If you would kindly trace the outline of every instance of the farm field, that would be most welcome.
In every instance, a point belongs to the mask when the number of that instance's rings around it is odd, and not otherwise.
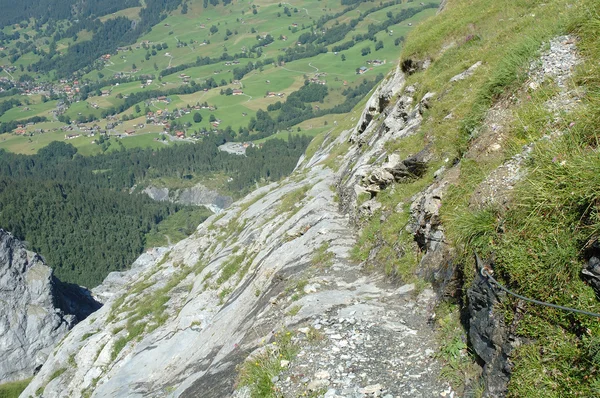
[[[268,0],[241,1],[205,7],[203,1],[188,0],[186,13],[179,7],[135,42],[108,55],[94,68],[79,75],[79,87],[85,84],[94,86],[83,98],[64,96],[42,102],[40,95],[28,97],[28,103],[10,109],[0,116],[0,122],[26,120],[33,117],[44,117],[53,127],[44,129],[40,123],[27,127],[28,136],[1,135],[0,148],[20,153],[33,153],[53,140],[64,139],[69,122],[72,133],[83,136],[68,140],[85,155],[123,147],[142,146],[161,147],[166,144],[153,140],[161,134],[182,131],[188,136],[229,128],[235,132],[251,128],[245,139],[252,140],[256,135],[259,143],[271,138],[285,138],[288,130],[313,136],[326,128],[322,125],[344,117],[339,114],[328,114],[329,110],[345,102],[348,92],[387,73],[396,66],[403,39],[420,21],[435,14],[439,0],[427,4],[402,0],[384,2],[364,1],[345,5],[339,0],[281,2]],[[251,123],[258,111],[268,111],[273,119],[281,118],[281,111],[272,109],[303,87],[308,81],[326,85],[327,93],[320,101],[306,104],[314,109],[315,117],[302,117],[297,125],[284,124],[280,132],[254,134]],[[0,65],[4,68],[1,76],[10,76],[15,79],[32,78],[56,83],[52,75],[34,75],[27,68],[39,58],[35,53],[26,53],[11,65],[7,56],[0,59]],[[84,29],[73,37],[60,39],[55,45],[59,51],[90,39],[92,34]],[[137,20],[141,7],[133,7],[100,17],[101,23],[121,17]],[[91,137],[85,137],[89,131],[100,131],[109,136],[122,136],[121,141],[111,140],[111,145],[100,148]],[[30,27],[15,26],[2,29],[5,34],[21,33],[20,39],[9,44],[16,45],[36,32]],[[146,116],[154,113],[170,115],[161,123],[146,122]],[[72,80],[59,85],[76,87]],[[320,48],[309,56],[302,53]],[[44,48],[42,38],[34,41]],[[166,100],[156,100],[162,95]]]

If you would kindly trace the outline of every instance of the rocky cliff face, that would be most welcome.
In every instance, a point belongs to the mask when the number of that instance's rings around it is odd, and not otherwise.
[[[232,198],[228,196],[222,195],[215,191],[209,189],[200,183],[192,187],[172,190],[168,188],[161,188],[150,186],[142,191],[155,200],[160,201],[168,200],[179,204],[199,206],[205,206],[215,213],[218,213],[232,204]]]
[[[7,232],[0,228],[0,312],[2,316],[0,320],[0,383],[31,377],[43,364],[54,346],[75,324],[100,307],[88,291],[80,287],[62,283],[54,277],[52,271],[38,255],[25,249],[24,244]]]

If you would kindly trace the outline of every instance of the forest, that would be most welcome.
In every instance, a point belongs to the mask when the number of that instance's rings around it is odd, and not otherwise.
[[[87,157],[79,155],[76,148],[64,142],[53,142],[35,155],[19,155],[0,150],[0,227],[10,231],[19,238],[28,242],[30,249],[40,253],[54,269],[58,277],[65,281],[91,287],[96,286],[112,271],[124,270],[139,256],[146,246],[146,234],[154,231],[159,223],[180,211],[190,211],[185,207],[163,202],[155,202],[143,194],[130,194],[130,189],[137,184],[149,183],[155,176],[189,179],[198,174],[224,173],[232,178],[227,187],[239,196],[261,181],[275,181],[290,173],[307,146],[310,138],[290,135],[286,141],[276,139],[265,142],[261,148],[249,148],[246,156],[238,156],[219,151],[217,146],[226,141],[224,137],[216,135],[196,144],[180,145],[157,150],[136,148]]]
[[[71,17],[85,18],[102,16],[125,8],[139,6],[139,0],[100,0],[84,2],[76,0],[22,0],[18,1],[6,0],[0,0],[0,5],[3,11],[0,15],[0,26],[4,26],[19,23],[33,18],[37,20],[42,24],[50,20],[71,19]]]
[[[315,102],[323,102],[328,92],[327,86],[305,81],[305,84],[298,91],[291,93],[285,102],[277,102],[268,106],[266,111],[259,109],[256,114],[256,117],[252,117],[248,125],[247,131],[256,131],[254,137],[267,137],[280,130],[283,130],[309,119],[330,114],[340,114],[348,112],[385,76],[379,74],[372,80],[363,80],[360,85],[354,88],[348,88],[341,93],[345,96],[345,101],[342,103],[329,108],[315,110],[311,104]],[[274,119],[268,112],[278,112],[278,116]],[[248,137],[247,132],[241,137]]]
[[[45,73],[55,70],[58,77],[66,77],[79,70],[92,67],[95,60],[105,53],[112,53],[119,46],[124,46],[134,43],[139,36],[149,31],[152,27],[165,18],[168,12],[180,6],[181,0],[145,0],[145,7],[140,10],[140,20],[135,23],[124,17],[113,18],[101,23],[94,19],[90,18],[79,24],[79,29],[89,29],[94,32],[92,38],[69,47],[65,55],[60,55],[50,51],[39,61],[31,65],[31,71]]]

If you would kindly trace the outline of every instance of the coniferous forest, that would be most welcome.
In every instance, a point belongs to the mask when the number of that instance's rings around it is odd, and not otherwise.
[[[145,248],[145,235],[159,223],[186,207],[166,202],[155,202],[144,194],[129,193],[136,184],[143,184],[158,176],[187,179],[200,174],[223,173],[230,177],[229,188],[240,195],[261,181],[274,181],[290,173],[308,144],[309,138],[302,136],[290,136],[288,142],[276,139],[268,141],[260,148],[249,148],[246,156],[238,156],[219,151],[217,146],[224,142],[223,137],[213,136],[195,144],[174,146],[158,150],[136,148],[88,157],[80,156],[72,145],[62,142],[53,142],[35,155],[19,155],[0,150],[0,227],[12,232],[17,237],[28,242],[29,248],[42,254],[62,280],[90,287],[98,285],[110,271],[125,270]]]

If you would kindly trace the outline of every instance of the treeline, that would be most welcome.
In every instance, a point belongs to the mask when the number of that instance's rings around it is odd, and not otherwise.
[[[22,240],[29,242],[31,249],[42,254],[61,280],[90,287],[99,285],[109,272],[124,270],[138,257],[145,245],[144,236],[154,226],[181,207],[165,202],[156,202],[145,195],[131,195],[127,193],[93,186],[33,178],[14,179],[0,176],[0,225]]]
[[[248,130],[258,132],[253,136],[259,138],[267,137],[278,131],[287,129],[306,120],[330,114],[340,114],[350,112],[358,103],[377,83],[383,79],[383,75],[379,74],[372,80],[364,80],[360,85],[355,88],[348,88],[341,93],[346,97],[344,102],[333,107],[324,109],[311,105],[312,102],[322,102],[327,94],[327,86],[306,82],[304,86],[299,90],[291,94],[284,103],[279,101],[268,106],[266,111],[259,109],[256,114],[256,117],[251,118],[248,126]],[[279,111],[277,117],[274,119],[269,112],[274,112]]]
[[[129,45],[135,42],[139,36],[145,33],[166,17],[168,13],[176,8],[181,4],[181,0],[145,0],[145,7],[140,10],[140,20],[135,22],[123,17],[113,18],[98,25],[97,21],[89,23],[93,30],[92,39],[75,44],[69,47],[65,55],[59,55],[54,51],[50,51],[41,58],[38,62],[31,65],[31,71],[47,73],[55,69],[57,77],[66,77],[79,70],[89,72],[98,58],[105,53],[113,53],[117,47]]]
[[[138,0],[99,0],[82,2],[78,0],[21,0],[17,1],[7,0],[0,0],[0,7],[2,7],[2,13],[0,13],[0,26],[4,26],[19,23],[23,21],[27,21],[31,18],[38,20],[41,25],[50,20],[56,20],[78,18],[87,18],[93,16],[103,16],[123,9],[140,5]]]
[[[248,58],[248,55],[245,53],[238,53],[231,55],[225,52],[221,56],[217,58],[203,57],[198,56],[195,62],[182,64],[162,70],[158,75],[162,77],[170,75],[192,67],[199,66],[209,65],[218,63],[226,61],[231,61],[244,58]]]
[[[145,247],[145,234],[154,229],[158,223],[183,208],[172,204],[152,201],[144,194],[128,194],[131,188],[157,177],[191,178],[195,175],[222,173],[232,177],[227,188],[240,194],[252,188],[258,181],[275,181],[291,172],[310,141],[309,137],[290,135],[288,141],[270,139],[260,148],[249,148],[245,156],[238,156],[217,150],[227,137],[217,134],[195,144],[171,146],[160,150],[135,148],[88,157],[80,156],[72,145],[62,142],[53,142],[35,155],[19,155],[0,150],[0,226],[12,232],[18,237],[29,242],[33,250],[40,252],[63,280],[94,287],[111,271],[122,270],[129,266]]]
[[[202,175],[218,172],[223,172],[232,178],[229,188],[233,191],[249,188],[262,179],[278,179],[286,173],[273,173],[256,175],[255,171],[249,170],[248,162],[257,160],[252,156],[262,159],[266,158],[261,154],[271,151],[287,152],[287,156],[294,156],[297,160],[310,141],[308,137],[292,135],[288,141],[270,140],[264,143],[262,148],[244,156],[234,155],[218,150],[218,146],[233,139],[225,133],[208,136],[198,143],[186,145],[177,145],[158,150],[139,148],[134,148],[106,153],[94,156],[79,156],[72,145],[61,142],[53,142],[35,155],[19,155],[0,150],[0,175],[17,179],[26,178],[35,178],[43,180],[55,180],[116,190],[128,190],[136,184],[143,183],[157,177],[167,177],[187,178],[193,175]],[[272,161],[276,164],[281,164],[284,170],[284,161],[275,157]]]
[[[190,94],[207,89],[215,88],[221,86],[215,80],[214,78],[210,77],[201,84],[197,84],[194,80],[188,85],[176,87],[171,89],[162,91],[160,90],[152,90],[138,91],[130,94],[128,98],[126,98],[123,104],[103,110],[101,116],[103,118],[123,112],[132,106],[142,101],[163,96],[186,94]],[[225,81],[222,85],[228,84]]]
[[[26,125],[30,123],[39,123],[46,122],[49,120],[45,117],[34,116],[34,117],[22,120],[4,122],[0,123],[0,134],[8,133],[16,129],[20,125]]]
[[[4,101],[0,102],[0,116],[5,115],[3,114],[14,107],[22,105],[21,104],[21,102],[17,99],[11,99]]]
[[[42,72],[47,73],[56,68],[57,75],[62,76],[68,76],[73,72],[84,68],[92,63],[102,55],[108,53],[112,53],[117,46],[122,42],[123,37],[129,36],[131,32],[132,21],[124,17],[118,17],[106,21],[96,30],[92,39],[71,45],[64,56],[54,56],[49,52],[47,57],[30,66],[33,72]]]
[[[306,45],[313,44],[316,49],[336,43],[344,39],[348,33],[352,31],[358,24],[371,14],[378,11],[401,3],[401,0],[395,0],[378,5],[367,10],[357,18],[351,20],[348,24],[344,23],[334,26],[328,29],[323,33],[311,32],[306,32],[300,35],[298,39],[299,42]],[[416,7],[404,9],[394,15],[390,10],[386,15],[388,19],[381,23],[369,25],[367,33],[355,35],[352,40],[337,45],[332,47],[332,52],[338,52],[346,50],[352,47],[358,42],[368,40],[376,40],[376,34],[381,31],[387,30],[387,28],[410,18],[426,9],[439,7],[434,3],[429,3]],[[357,5],[360,3],[352,3]]]

